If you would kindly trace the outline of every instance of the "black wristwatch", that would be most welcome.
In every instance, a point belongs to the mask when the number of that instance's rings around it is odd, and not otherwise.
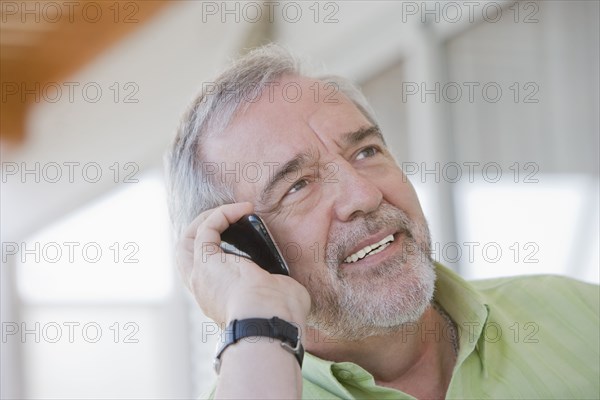
[[[215,371],[219,373],[221,362],[221,357],[224,350],[229,346],[236,343],[243,338],[249,337],[262,336],[280,340],[283,348],[293,354],[294,354],[301,368],[304,355],[304,350],[301,343],[299,331],[297,327],[290,323],[277,317],[270,318],[272,319],[258,318],[254,318],[239,320],[232,320],[222,334],[222,340],[218,347],[216,356],[214,360]]]

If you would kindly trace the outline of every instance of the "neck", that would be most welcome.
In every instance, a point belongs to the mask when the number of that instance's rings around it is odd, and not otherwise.
[[[329,337],[324,333],[310,328],[307,337],[307,350],[318,357],[336,362],[349,361],[356,363],[372,374],[378,384],[399,389],[418,398],[444,398],[448,387],[456,359],[455,335],[451,334],[453,327],[451,321],[442,315],[443,311],[430,306],[418,322],[404,325],[397,330],[383,335],[372,336],[356,341],[346,341],[333,337]]]

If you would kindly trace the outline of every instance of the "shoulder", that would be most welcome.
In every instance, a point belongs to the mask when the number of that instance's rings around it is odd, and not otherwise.
[[[588,303],[598,305],[600,297],[600,286],[580,281],[569,277],[554,275],[527,275],[502,278],[496,278],[470,282],[473,286],[487,297],[492,298],[516,294],[525,297],[536,295],[548,298],[578,300]]]
[[[557,275],[536,275],[534,276],[523,276],[476,281],[470,283],[482,294],[485,302],[498,312],[506,316],[535,318],[543,321],[548,318],[565,323],[581,324],[587,326],[598,326],[600,311],[600,286]]]

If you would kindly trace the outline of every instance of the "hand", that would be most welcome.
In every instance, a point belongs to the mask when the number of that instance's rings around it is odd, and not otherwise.
[[[310,309],[310,296],[303,286],[288,276],[270,274],[251,261],[241,257],[223,252],[219,245],[221,241],[220,234],[244,215],[253,212],[253,205],[249,203],[233,203],[202,212],[186,229],[177,247],[177,264],[186,285],[190,289],[203,312],[210,318],[222,325],[234,319],[258,317],[268,318],[276,316],[303,326]]]

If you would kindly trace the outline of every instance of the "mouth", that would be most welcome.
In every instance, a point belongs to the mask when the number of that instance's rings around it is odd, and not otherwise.
[[[348,256],[348,257],[342,261],[347,264],[351,264],[368,257],[378,253],[384,250],[388,247],[394,242],[395,238],[393,234],[390,234],[382,239],[374,243],[368,245],[362,248],[356,252]]]

